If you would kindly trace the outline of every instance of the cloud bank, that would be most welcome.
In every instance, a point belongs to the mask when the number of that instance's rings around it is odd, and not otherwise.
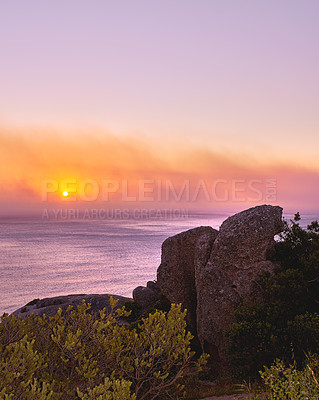
[[[176,142],[164,143],[142,140],[133,135],[121,137],[95,129],[77,132],[58,131],[53,129],[28,128],[22,129],[2,127],[0,131],[0,200],[1,214],[22,210],[39,210],[49,204],[95,207],[100,204],[111,206],[132,207],[141,204],[146,207],[175,206],[209,210],[236,209],[265,203],[278,204],[294,211],[309,209],[317,209],[317,201],[319,193],[319,173],[309,167],[296,167],[292,161],[280,164],[272,160],[258,160],[251,155],[221,151],[213,151],[199,147],[195,148]],[[64,199],[62,193],[67,188],[71,195]],[[57,182],[58,187],[54,188],[51,182]]]

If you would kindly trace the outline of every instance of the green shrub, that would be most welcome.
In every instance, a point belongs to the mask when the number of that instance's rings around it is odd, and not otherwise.
[[[298,361],[300,357],[304,355],[305,348],[309,352],[314,353],[319,352],[319,314],[315,313],[314,314],[306,313],[306,314],[297,316],[293,321],[288,323],[288,330],[294,346],[294,351]]]
[[[279,334],[270,322],[267,316],[269,315],[269,308],[265,305],[246,305],[241,306],[236,312],[235,317],[236,321],[227,332],[230,341],[227,347],[230,362],[234,367],[234,371],[235,375],[240,377],[253,376],[258,376],[258,372],[265,364],[268,365],[274,360],[273,351],[276,346],[279,346]]]
[[[133,322],[137,320],[141,315],[141,312],[142,308],[139,304],[134,301],[128,301],[123,304],[125,309],[129,314],[129,315],[125,317],[125,320],[129,322]]]
[[[5,347],[0,360],[0,371],[2,390],[0,393],[5,397],[10,398],[21,398],[33,400],[34,399],[54,399],[54,394],[50,384],[45,382],[40,383],[34,376],[36,371],[47,367],[44,356],[38,353],[34,348],[34,340],[28,341],[26,335],[22,339],[9,344]]]
[[[82,393],[78,388],[77,393],[80,399],[87,400],[136,400],[136,394],[131,394],[130,387],[132,383],[124,380],[110,380],[109,378],[105,378],[104,382],[97,386],[92,389],[88,389],[86,394]]]
[[[287,368],[282,361],[278,360],[269,368],[265,367],[264,371],[260,372],[262,378],[268,393],[268,398],[271,400],[283,399],[290,400],[318,400],[319,393],[318,374],[319,361],[317,356],[313,356],[308,358],[305,366],[300,372],[295,365],[289,365]]]
[[[190,348],[191,334],[186,331],[185,315],[187,311],[181,312],[181,305],[172,305],[170,312],[156,311],[141,320],[137,329],[130,329],[118,321],[119,317],[129,315],[123,308],[107,316],[103,309],[97,318],[88,313],[90,306],[84,303],[73,310],[71,305],[63,316],[61,308],[55,316],[49,318],[30,315],[23,319],[5,315],[1,318],[0,329],[0,370],[1,374],[0,389],[1,398],[14,399],[74,399],[78,398],[89,399],[153,399],[160,395],[169,396],[183,391],[182,379],[185,375],[195,373],[206,361],[206,355],[202,356],[197,362],[193,361],[193,353]],[[112,311],[116,303],[111,299]]]

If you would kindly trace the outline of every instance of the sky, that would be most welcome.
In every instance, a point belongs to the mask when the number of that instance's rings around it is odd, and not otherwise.
[[[318,210],[319,178],[319,76],[318,25],[319,5],[318,0],[235,0],[161,0],[83,1],[12,0],[0,2],[0,215],[21,212],[40,211],[47,206],[62,207],[184,207],[209,210],[238,209],[265,203],[278,204],[289,210]]]

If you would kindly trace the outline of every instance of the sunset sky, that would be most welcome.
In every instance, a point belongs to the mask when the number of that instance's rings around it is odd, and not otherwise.
[[[319,182],[319,2],[315,0],[235,0],[142,0],[105,1],[63,0],[0,1],[0,215],[40,211],[48,205],[74,206],[167,207],[185,207],[208,210],[237,209],[265,203],[278,204],[289,210],[318,210]],[[70,192],[68,199],[61,196],[67,185]],[[81,196],[80,189],[86,185],[87,193]]]

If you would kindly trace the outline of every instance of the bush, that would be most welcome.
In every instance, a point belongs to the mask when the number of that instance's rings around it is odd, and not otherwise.
[[[141,316],[141,312],[142,308],[139,304],[134,301],[128,301],[123,304],[125,310],[130,314],[125,317],[125,320],[131,323],[136,321]]]
[[[314,314],[306,313],[306,314],[298,316],[291,322],[288,323],[288,331],[294,345],[294,352],[299,360],[304,354],[305,350],[312,353],[318,352],[319,346],[319,314],[315,313]]]
[[[303,360],[305,352],[310,351],[319,353],[319,343],[318,339],[319,327],[318,313],[319,312],[319,225],[316,221],[311,223],[305,230],[299,226],[300,215],[297,213],[294,220],[285,224],[285,229],[276,245],[276,254],[274,260],[277,265],[274,274],[264,273],[259,278],[259,285],[263,291],[263,302],[259,304],[243,304],[235,311],[234,316],[235,321],[226,334],[229,339],[228,349],[230,361],[241,375],[255,375],[265,365],[269,365],[276,357],[288,362],[293,356],[300,364]]]
[[[279,399],[294,400],[318,400],[319,392],[318,375],[319,361],[317,356],[312,356],[307,359],[305,367],[300,371],[298,371],[295,365],[289,365],[287,368],[282,361],[278,360],[269,368],[266,367],[263,372],[260,373],[268,392],[268,398],[271,400]]]
[[[181,312],[181,305],[173,305],[169,312],[157,311],[142,319],[137,329],[130,329],[118,321],[118,316],[128,316],[124,308],[113,311],[116,303],[112,300],[112,313],[108,316],[102,310],[97,319],[87,312],[90,306],[84,303],[75,310],[71,306],[63,316],[61,308],[55,316],[49,318],[30,315],[23,319],[5,315],[1,318],[0,331],[0,370],[2,378],[0,384],[0,398],[9,399],[77,399],[114,399],[118,400],[151,399],[156,398],[160,395],[168,396],[184,390],[181,382],[184,375],[195,373],[194,366],[198,372],[207,359],[205,354],[196,362],[192,360],[194,355],[190,348],[191,334],[186,331],[185,315],[187,311]]]
[[[130,390],[131,382],[123,380],[110,380],[109,378],[105,378],[105,382],[91,389],[88,389],[86,394],[82,393],[78,388],[77,393],[80,399],[87,400],[136,400],[136,394],[131,394]]]

